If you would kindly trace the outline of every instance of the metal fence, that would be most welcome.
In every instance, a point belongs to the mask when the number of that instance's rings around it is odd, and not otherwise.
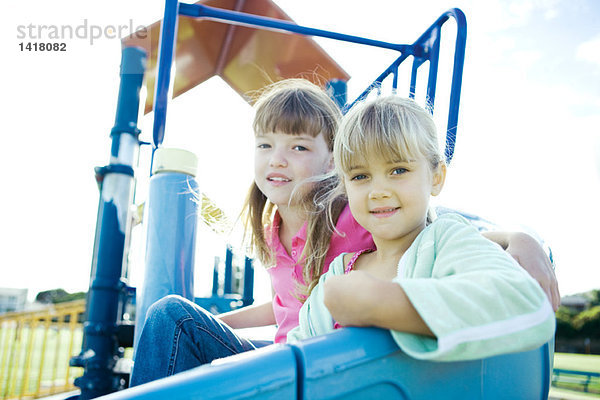
[[[35,311],[15,312],[0,315],[0,399],[35,398],[73,390],[73,379],[83,373],[80,368],[69,367],[69,358],[80,351],[83,334],[82,316],[85,310],[85,299],[70,302],[51,305]]]

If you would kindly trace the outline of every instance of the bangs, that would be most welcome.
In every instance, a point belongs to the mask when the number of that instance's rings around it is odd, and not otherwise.
[[[397,107],[389,108],[383,107],[369,106],[350,111],[343,120],[339,134],[336,139],[334,154],[335,161],[340,172],[347,173],[355,166],[365,166],[369,164],[368,160],[381,159],[391,162],[407,162],[427,155],[427,150],[423,148],[422,141],[418,137],[426,135],[419,122],[409,115],[398,113]]]
[[[333,140],[341,115],[341,111],[329,96],[317,86],[307,81],[299,79],[288,79],[274,84],[259,98],[255,105],[256,112],[253,124],[255,135],[278,132],[293,135],[305,134],[315,137],[322,133],[331,152],[333,146]]]
[[[291,96],[283,101],[276,101],[280,99],[274,99],[267,104],[263,104],[264,112],[258,113],[254,123],[254,128],[255,134],[279,132],[294,135],[307,134],[315,138],[320,132],[327,132],[331,122],[326,121],[325,115],[316,107],[311,104],[307,104],[307,100],[302,98],[302,92],[295,96]]]

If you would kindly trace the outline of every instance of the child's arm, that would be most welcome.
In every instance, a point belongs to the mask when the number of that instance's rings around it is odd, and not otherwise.
[[[332,277],[324,283],[324,302],[334,319],[342,326],[375,326],[388,329],[430,336],[434,335],[413,306],[401,286],[394,282],[382,280],[362,271],[352,271],[346,275]]]
[[[519,263],[540,285],[546,294],[555,312],[560,304],[560,295],[555,274],[550,260],[536,239],[525,233],[519,232],[488,231],[482,233],[483,236],[499,245]]]
[[[460,360],[486,357],[508,352],[524,351],[541,345],[550,339],[554,332],[554,316],[552,309],[539,285],[530,277],[500,248],[482,237],[471,225],[455,216],[449,216],[437,222],[419,237],[403,257],[401,272],[392,282],[377,283],[370,275],[353,273],[346,277],[335,277],[326,288],[331,313],[340,324],[363,326],[369,324],[392,329],[393,338],[407,354],[419,359]],[[424,330],[423,324],[427,326],[430,332]],[[400,286],[399,291],[393,284]]]
[[[273,313],[272,302],[268,302],[258,305],[254,305],[246,307],[233,311],[218,315],[219,319],[231,327],[235,329],[266,326],[275,324],[275,318]]]

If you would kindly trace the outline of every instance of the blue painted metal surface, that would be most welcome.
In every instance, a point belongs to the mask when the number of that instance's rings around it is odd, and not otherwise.
[[[388,331],[375,328],[348,328],[291,345],[276,345],[220,360],[214,365],[208,365],[177,375],[111,395],[105,399],[195,399],[375,399],[479,399],[492,400],[546,399],[548,395],[553,342],[531,351],[462,362],[441,362],[421,361],[410,358],[399,350]]]
[[[219,272],[220,258],[217,256],[215,256],[215,261],[213,269],[213,273],[212,292],[212,296],[216,296],[218,295],[219,283]]]
[[[297,382],[296,359],[293,349],[289,346],[283,346],[275,345],[262,348],[249,353],[244,353],[221,360],[218,364],[204,366],[163,379],[112,394],[104,399],[138,399],[147,400],[154,399],[159,400],[218,399],[222,400],[237,399],[276,400],[297,400]]]
[[[113,368],[118,358],[122,356],[116,336],[120,319],[120,303],[124,293],[125,284],[124,259],[124,251],[129,229],[129,210],[133,196],[133,165],[139,147],[137,123],[139,107],[139,92],[142,84],[146,58],[145,52],[135,48],[125,48],[122,53],[121,80],[115,125],[111,132],[112,142],[109,166],[96,169],[100,192],[100,197],[90,283],[87,302],[87,320],[84,325],[84,341],[81,353],[71,360],[71,365],[85,368],[83,376],[75,380],[75,384],[82,389],[80,399],[89,399],[117,390],[123,386],[122,376],[114,373]]]
[[[224,287],[224,291],[223,289],[224,294],[229,294],[233,293],[233,251],[231,247],[227,245],[226,251],[225,266]]]
[[[387,399],[547,399],[551,369],[549,359],[553,344],[547,344],[535,350],[527,352],[497,356],[479,360],[456,362],[436,362],[415,360],[399,351],[389,332],[373,328],[364,329],[349,328],[327,336],[298,343],[297,354],[305,368],[303,391],[305,399],[327,399],[331,398],[360,399],[382,398]]]
[[[344,107],[347,101],[347,82],[338,79],[334,79],[327,82],[326,86],[326,90],[329,95],[336,103],[340,108]]]
[[[213,280],[212,293],[210,297],[195,297],[194,302],[214,314],[227,312],[243,306],[247,306],[253,304],[254,267],[252,258],[244,257],[243,274],[243,283],[242,287],[234,288],[234,282],[237,278],[234,269],[242,270],[242,266],[233,266],[234,254],[231,246],[227,246],[224,269],[223,287],[220,287],[220,273],[219,269],[220,261],[219,257],[215,257],[215,263],[213,273]]]
[[[146,218],[147,232],[146,242],[145,275],[143,288],[137,302],[135,344],[141,332],[148,308],[156,301],[169,294],[177,294],[194,301],[194,265],[198,211],[198,202],[195,196],[199,193],[197,182],[192,176],[181,172],[157,172],[150,179]]]
[[[243,277],[244,281],[242,296],[243,305],[245,306],[253,304],[254,300],[253,296],[254,282],[254,271],[253,260],[248,257],[244,257],[244,273]]]

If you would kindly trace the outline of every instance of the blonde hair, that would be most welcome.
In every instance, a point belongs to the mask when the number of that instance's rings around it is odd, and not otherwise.
[[[255,104],[255,116],[253,124],[255,135],[276,132],[294,135],[307,134],[315,137],[322,133],[330,151],[333,149],[333,141],[341,115],[341,111],[332,99],[318,86],[304,79],[286,79],[267,86],[261,93]],[[272,223],[275,207],[260,190],[254,182],[249,190],[242,213],[246,233],[245,238],[249,238],[249,243],[255,255],[267,268],[274,264],[273,250],[269,247],[264,228]],[[304,264],[303,270],[322,271],[325,255],[321,253],[324,246],[328,247],[331,233],[328,229],[324,230],[309,221],[305,247],[300,259]],[[313,185],[314,189],[301,200],[309,213],[315,209],[313,198],[320,187]]]
[[[318,230],[334,231],[339,215],[347,202],[342,176],[354,166],[368,164],[368,159],[379,158],[390,160],[407,160],[422,156],[429,161],[432,170],[436,169],[445,159],[439,145],[436,127],[430,114],[413,100],[394,96],[387,96],[360,103],[353,107],[342,119],[335,138],[333,150],[335,169],[316,186],[322,188],[315,199],[316,211],[309,217],[308,224]],[[316,285],[322,272],[322,265],[321,269],[305,270],[305,281],[308,283],[306,292],[308,296]],[[435,217],[434,210],[429,209],[426,223],[431,222]],[[318,249],[326,253],[329,247]],[[308,279],[306,273],[312,273]]]
[[[416,158],[420,156],[429,161],[432,169],[437,168],[440,162],[446,162],[439,145],[436,126],[430,114],[411,99],[394,96],[387,96],[359,104],[349,111],[342,121],[335,142],[333,151],[336,171],[340,176],[349,171],[352,166],[363,164],[368,160],[374,158],[389,160],[407,160]]]
[[[316,199],[319,211],[315,212],[309,220],[309,225],[318,221],[323,224],[334,230],[337,219],[341,210],[340,205],[345,205],[347,201],[342,177],[352,166],[368,164],[368,160],[375,158],[391,160],[406,160],[421,156],[428,160],[433,171],[442,163],[445,163],[445,158],[440,148],[435,125],[430,114],[413,100],[394,96],[388,96],[357,104],[343,118],[335,138],[333,151],[335,170],[328,176],[323,178],[324,186],[328,189],[321,192],[321,197]],[[315,273],[307,288],[308,296],[318,282],[318,277]],[[427,217],[428,224],[436,217],[431,208]],[[323,223],[323,213],[329,223]]]

